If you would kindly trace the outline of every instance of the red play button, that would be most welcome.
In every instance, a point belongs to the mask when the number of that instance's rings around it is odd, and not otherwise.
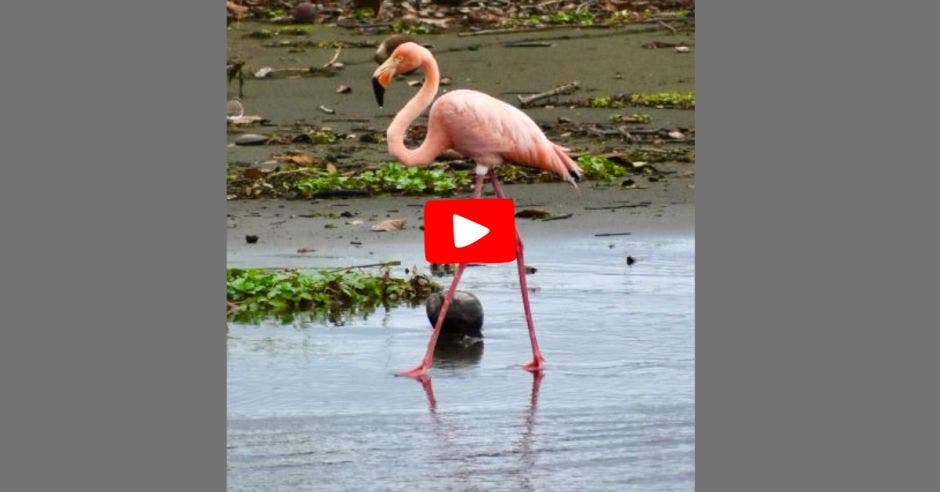
[[[500,263],[512,261],[516,258],[515,242],[516,236],[514,216],[514,205],[512,199],[463,199],[459,200],[427,200],[424,211],[425,258],[432,263]]]

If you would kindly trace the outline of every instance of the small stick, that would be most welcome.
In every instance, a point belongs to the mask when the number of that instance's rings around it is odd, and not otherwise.
[[[504,43],[504,47],[510,48],[521,47],[552,47],[553,43],[548,42],[536,41],[519,41],[515,42],[510,42]]]
[[[548,91],[528,96],[517,96],[520,104],[523,107],[536,101],[562,94],[568,94],[576,91],[579,87],[579,83],[575,81],[570,83],[562,85]]]
[[[336,272],[345,271],[354,269],[359,268],[380,267],[397,266],[401,265],[401,261],[395,260],[393,261],[378,263],[360,265],[356,265],[347,267],[337,268],[329,271]]]
[[[631,232],[620,232],[618,233],[598,233],[593,235],[596,237],[603,237],[616,236],[620,236],[631,235]]]
[[[330,114],[335,114],[335,110],[334,110],[323,105],[320,105],[318,109],[319,109],[325,113]]]
[[[328,68],[335,62],[336,62],[341,52],[342,48],[342,46],[338,46],[331,60],[327,62],[327,63],[323,65],[323,68]]]
[[[652,202],[646,201],[635,204],[623,205],[616,206],[594,207],[585,207],[585,210],[612,210],[626,208],[647,207],[651,205]]]
[[[673,35],[674,34],[678,33],[676,29],[670,25],[664,22],[663,20],[657,19],[657,23],[662,26],[667,28],[672,31]]]
[[[566,219],[573,217],[573,213],[568,214],[556,216],[552,216],[542,219],[542,221],[548,221]]]

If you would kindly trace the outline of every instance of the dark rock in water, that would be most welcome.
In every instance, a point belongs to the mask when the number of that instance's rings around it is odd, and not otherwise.
[[[441,331],[442,342],[445,338],[450,340],[461,339],[465,337],[482,338],[483,312],[482,305],[476,296],[468,292],[457,290],[444,319]],[[429,297],[426,303],[426,310],[429,321],[433,327],[437,320],[444,297],[444,293],[435,293]]]
[[[310,2],[302,2],[296,6],[291,10],[290,14],[294,21],[300,23],[311,23],[316,20],[316,16],[319,10],[318,6]]]
[[[636,259],[633,257],[628,255],[626,258],[627,265],[633,265],[635,262],[636,264]]]
[[[252,244],[254,244],[258,242],[259,237],[256,235],[246,235],[245,238],[247,243]]]

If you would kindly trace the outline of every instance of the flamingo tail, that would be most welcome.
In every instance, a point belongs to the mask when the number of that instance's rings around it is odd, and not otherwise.
[[[583,176],[583,171],[577,164],[568,154],[568,149],[551,142],[554,152],[551,166],[556,173],[565,181],[572,185],[575,189],[579,189],[576,182],[581,180]]]

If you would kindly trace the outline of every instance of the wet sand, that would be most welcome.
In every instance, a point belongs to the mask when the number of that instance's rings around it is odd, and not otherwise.
[[[228,208],[227,250],[229,266],[307,267],[338,266],[389,260],[410,261],[425,268],[422,257],[423,246],[422,213],[426,197],[384,196],[369,198],[302,200],[271,200],[231,201]],[[694,222],[693,190],[689,188],[690,178],[671,178],[671,184],[656,183],[645,190],[623,190],[618,188],[582,186],[580,194],[567,185],[559,183],[512,185],[506,187],[506,192],[515,201],[517,210],[528,208],[542,208],[557,216],[572,214],[571,218],[548,221],[518,218],[517,226],[527,243],[527,249],[550,248],[555,236],[569,236],[573,238],[593,238],[595,234],[630,232],[634,236],[651,235],[693,234]],[[370,230],[371,225],[387,218],[403,218],[408,221],[402,231],[376,232]],[[651,201],[650,206],[597,210],[584,208],[636,205]],[[245,235],[258,235],[258,243],[248,244]],[[313,252],[297,253],[300,248],[313,248]],[[353,217],[341,217],[345,211]],[[302,217],[321,213],[319,217]],[[363,224],[352,224],[360,219]]]
[[[695,45],[692,34],[672,34],[667,31],[643,32],[633,28],[612,30],[570,28],[539,32],[467,37],[450,34],[418,36],[423,43],[430,44],[444,76],[452,78],[453,84],[441,87],[441,92],[457,89],[477,89],[517,106],[517,95],[541,92],[577,80],[582,89],[564,98],[583,99],[595,96],[634,92],[684,91],[695,89],[694,53],[677,53],[670,49],[644,49],[643,44],[658,40]],[[254,80],[250,74],[262,67],[300,67],[321,66],[335,54],[333,48],[305,48],[298,54],[286,48],[265,47],[283,40],[300,41],[344,40],[379,43],[384,36],[365,36],[329,26],[314,26],[310,36],[284,36],[268,40],[244,39],[245,34],[270,25],[239,22],[229,27],[229,56],[247,61],[243,103],[246,114],[263,116],[280,128],[298,121],[325,126],[345,134],[362,133],[363,129],[384,131],[396,113],[418,89],[407,85],[406,81],[423,79],[420,73],[394,80],[385,95],[385,108],[378,108],[372,95],[371,76],[376,66],[372,59],[374,48],[343,48],[339,60],[346,65],[335,77],[290,77]],[[364,144],[353,138],[330,145],[274,145],[255,147],[229,146],[228,161],[255,162],[293,147],[320,156],[327,154],[349,154],[336,163],[340,165],[370,165],[391,160],[384,143]],[[537,123],[555,123],[559,117],[578,122],[606,122],[611,113],[649,113],[653,119],[647,128],[694,128],[694,111],[650,108],[577,108],[558,107],[525,109]],[[630,147],[621,141],[566,136],[557,142],[574,150],[595,151]],[[553,46],[533,48],[508,48],[503,43],[525,40],[548,40]],[[350,94],[338,94],[335,89],[342,83],[353,88]],[[317,109],[321,104],[337,112],[328,115]],[[237,84],[229,86],[230,97],[237,97]],[[259,131],[256,126],[243,131]]]

